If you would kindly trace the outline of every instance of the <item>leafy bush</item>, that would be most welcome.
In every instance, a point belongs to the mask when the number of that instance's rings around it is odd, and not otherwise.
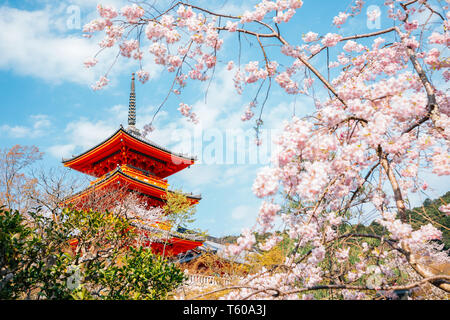
[[[136,247],[138,234],[126,219],[107,212],[83,211],[65,209],[57,219],[53,219],[38,211],[29,213],[29,218],[25,219],[19,212],[0,209],[0,299],[163,299],[183,281],[183,273],[174,265],[151,252],[148,248]]]

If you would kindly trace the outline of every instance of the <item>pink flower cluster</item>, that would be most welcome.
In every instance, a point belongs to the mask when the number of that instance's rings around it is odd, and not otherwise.
[[[242,233],[242,236],[237,239],[237,244],[240,250],[251,250],[256,241],[254,234],[248,229],[244,229]]]
[[[195,124],[196,124],[199,122],[195,113],[191,112],[192,107],[184,103],[180,103],[179,106],[178,110],[180,111],[182,115],[188,118],[189,120]]]
[[[142,70],[140,70],[136,72],[136,74],[140,82],[144,84],[146,82],[149,80],[149,72]]]
[[[430,35],[428,39],[430,44],[433,44],[444,45],[448,47],[450,46],[450,32],[448,31],[447,31],[443,34],[442,34],[438,32],[434,32]]]
[[[335,255],[338,262],[338,263],[342,263],[348,260],[349,256],[350,247],[346,247],[348,248],[341,248],[336,251]]]
[[[439,207],[439,210],[444,213],[448,216],[450,215],[450,204],[446,204],[448,205],[443,205]]]
[[[410,32],[416,30],[418,28],[419,24],[417,20],[412,20],[414,21],[409,21],[405,22],[404,27],[407,32]]]
[[[238,22],[227,21],[226,25],[226,29],[230,32],[236,32],[238,27]]]
[[[260,197],[260,198],[268,196],[273,195],[278,191],[278,178],[276,172],[278,170],[266,167],[259,172],[255,181],[252,189],[256,196]]]
[[[283,240],[283,238],[275,233],[273,233],[271,237],[266,240],[264,244],[259,243],[259,247],[261,250],[268,251],[275,247],[277,244]]]
[[[274,23],[288,22],[292,17],[295,13],[297,9],[301,8],[303,4],[303,0],[280,0],[275,2],[266,0],[263,0],[255,6],[255,11],[245,11],[242,15],[240,22],[243,23],[248,23],[254,21],[262,21],[268,13],[273,11],[277,11],[277,15],[273,19]]]
[[[252,111],[250,106],[248,106],[245,110],[244,114],[241,116],[241,120],[244,121],[248,121],[252,119],[254,115],[254,112]]]
[[[128,21],[128,22],[133,24],[138,22],[143,15],[145,14],[145,10],[141,7],[135,4],[131,4],[133,5],[126,6],[121,9],[121,13]]]
[[[342,36],[338,34],[328,33],[327,33],[321,41],[323,45],[327,47],[331,47],[336,46],[337,43],[341,41],[342,37]]]
[[[85,64],[86,68],[89,68],[95,66],[98,62],[98,60],[94,58],[89,58],[84,61],[84,66]]]
[[[178,31],[174,28],[173,24],[174,18],[169,15],[164,15],[161,19],[161,23],[151,22],[147,25],[145,31],[146,35],[149,40],[153,40],[155,41],[164,38],[167,44],[172,44],[180,40],[181,36]]]
[[[93,90],[99,90],[101,89],[108,84],[109,81],[110,80],[105,77],[107,76],[102,76],[96,83],[96,84],[91,86]]]
[[[100,16],[106,19],[112,19],[118,16],[118,12],[117,11],[114,7],[110,6],[104,6],[100,4],[97,5],[97,9],[98,11]]]
[[[277,204],[271,203],[264,201],[263,202],[259,211],[258,222],[261,227],[262,227],[262,231],[263,233],[269,231],[273,226],[273,222],[277,213],[281,210],[281,207]]]
[[[350,52],[354,51],[355,52],[360,52],[367,48],[366,47],[362,45],[355,42],[355,41],[350,40],[348,41],[347,41],[343,48],[345,51]]]
[[[259,68],[259,64],[258,61],[250,61],[244,68],[247,74],[245,75],[244,82],[248,84],[253,83],[259,80],[264,79],[268,76],[268,71],[264,68]]]
[[[297,94],[299,90],[298,85],[296,82],[291,79],[289,73],[287,72],[281,72],[275,79],[275,80],[280,86],[282,88],[289,94]]]
[[[111,23],[109,20],[101,19],[96,19],[83,26],[83,30],[81,31],[91,33],[104,30],[107,25],[111,25]]]
[[[313,42],[317,40],[318,40],[318,36],[320,36],[316,33],[312,32],[310,32],[306,33],[303,37],[303,41],[308,42]]]
[[[122,56],[130,58],[133,51],[138,49],[139,47],[139,42],[136,40],[125,40],[119,45],[120,49],[120,52]]]
[[[351,15],[349,14],[344,12],[340,12],[338,16],[334,17],[333,22],[338,28],[345,23],[348,18]]]

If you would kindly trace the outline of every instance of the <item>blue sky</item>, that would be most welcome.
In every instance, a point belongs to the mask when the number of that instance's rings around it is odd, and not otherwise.
[[[79,11],[79,27],[96,17],[96,1],[86,0],[62,1],[30,0],[26,1],[0,1],[0,95],[0,147],[10,147],[16,144],[37,145],[45,154],[42,164],[48,167],[62,167],[61,158],[78,154],[106,138],[122,124],[126,126],[131,71],[137,71],[137,65],[124,58],[113,68],[109,76],[111,83],[102,91],[93,91],[90,87],[108,68],[116,51],[107,52],[99,58],[100,62],[94,69],[85,69],[81,63],[98,50],[97,40],[83,38],[72,13]],[[235,148],[219,142],[226,132],[244,133],[252,139],[254,122],[242,122],[240,118],[246,104],[250,102],[254,88],[247,89],[241,97],[234,92],[232,73],[226,71],[221,64],[217,69],[205,102],[206,84],[191,83],[181,97],[171,97],[157,117],[155,124],[156,130],[150,135],[150,139],[175,151],[189,153],[201,158],[204,162],[168,178],[172,188],[181,188],[186,192],[201,193],[203,198],[199,205],[194,225],[216,236],[239,233],[242,228],[251,225],[255,219],[261,201],[252,194],[251,189],[257,170],[267,163],[215,163],[209,153],[215,147],[221,148],[226,157],[240,157],[236,150],[248,150],[246,146]],[[301,35],[311,30],[323,34],[330,32],[349,34],[368,31],[364,15],[349,22],[340,30],[332,26],[331,21],[336,14],[347,9],[352,1],[306,1],[289,25],[282,26],[282,31],[286,31],[288,40],[300,44]],[[143,68],[150,72],[150,81],[143,85],[137,82],[137,126],[141,127],[150,121],[156,108],[164,98],[173,75],[163,71],[147,57]],[[288,96],[274,86],[264,113],[265,129],[269,129],[273,139],[283,120],[289,120],[294,113],[301,116],[312,110],[312,98]],[[244,5],[237,1],[217,1],[212,9],[235,12],[251,7],[257,1],[246,1]],[[190,104],[201,120],[196,127],[184,119],[177,109],[180,101]],[[227,35],[227,41],[219,59],[223,61],[236,60],[237,39]],[[242,61],[262,60],[261,54],[248,47],[243,52]],[[439,196],[446,187],[441,180],[432,178],[430,185],[436,189],[430,196]],[[200,148],[193,148],[187,140],[202,130],[204,137],[194,141],[202,143]],[[266,143],[259,152],[267,158],[272,150]],[[323,54],[316,62],[321,70],[325,69]],[[101,2],[114,4],[118,7],[127,1],[113,0]]]

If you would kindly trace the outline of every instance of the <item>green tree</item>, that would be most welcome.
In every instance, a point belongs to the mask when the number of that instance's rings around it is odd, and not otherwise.
[[[57,222],[40,211],[30,212],[27,220],[20,212],[0,209],[0,299],[163,299],[183,281],[183,272],[170,262],[152,254],[150,249],[134,246],[139,235],[126,219],[108,212],[82,211],[71,209],[63,210]]]
[[[189,198],[186,197],[181,191],[177,190],[178,191],[167,192],[164,197],[165,203],[163,209],[165,212],[167,220],[171,223],[172,228],[176,230],[179,227],[184,227],[196,220],[192,217],[196,214],[196,208]]]

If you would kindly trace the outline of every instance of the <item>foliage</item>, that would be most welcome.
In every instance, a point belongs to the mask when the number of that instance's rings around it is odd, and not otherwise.
[[[18,211],[0,210],[0,299],[21,299],[25,298],[40,299],[163,299],[184,280],[182,273],[176,266],[161,258],[152,254],[150,250],[140,247],[134,247],[138,236],[127,220],[107,212],[103,213],[92,211],[79,211],[72,209],[65,209],[61,214],[61,219],[57,222],[38,211],[29,213],[30,218],[26,219]],[[78,244],[73,245],[74,238]]]
[[[440,206],[450,203],[450,191],[440,197],[434,200],[426,199],[421,206],[406,211],[407,219],[410,223],[412,227],[416,230],[425,225],[431,223],[442,232],[442,238],[440,241],[444,243],[444,250],[450,249],[450,215],[443,215],[439,209]],[[356,233],[365,234],[388,235],[388,230],[374,220],[368,227],[360,224],[354,226],[346,225],[341,226],[344,233],[352,230]]]
[[[100,294],[103,299],[136,299],[155,300],[167,298],[168,294],[184,281],[184,273],[173,264],[169,264],[160,256],[152,254],[150,249],[136,248],[132,248],[121,258],[121,265],[112,265],[106,268],[100,268],[100,273],[97,274],[99,267],[89,269],[85,273],[86,279],[93,281],[100,287],[107,288],[106,294]]]
[[[450,191],[445,194],[437,199],[434,200],[426,199],[421,207],[417,207],[407,211],[408,220],[411,221],[411,225],[416,229],[423,225],[431,222],[437,228],[442,232],[442,241],[446,250],[450,249],[450,215],[444,215],[440,212],[439,207],[446,204],[450,203]]]
[[[187,270],[192,274],[200,274],[210,276],[214,276],[218,277],[218,282],[220,282],[221,278],[225,277],[227,278],[241,276],[247,273],[248,269],[246,265],[236,262],[231,259],[227,259],[220,255],[216,253],[210,252],[206,252],[197,257],[193,260],[185,264],[180,265],[180,268]]]
[[[280,265],[284,262],[287,252],[285,252],[279,244],[271,249],[260,254],[254,253],[249,254],[247,259],[248,263],[247,268],[248,272],[253,273],[260,271],[263,268],[269,269],[270,268],[276,267]]]
[[[190,223],[195,221],[193,217],[196,211],[196,206],[179,190],[175,190],[177,191],[168,192],[164,195],[165,205],[162,207],[166,215],[166,219],[171,223],[173,229],[177,229],[179,227],[183,227]]]

